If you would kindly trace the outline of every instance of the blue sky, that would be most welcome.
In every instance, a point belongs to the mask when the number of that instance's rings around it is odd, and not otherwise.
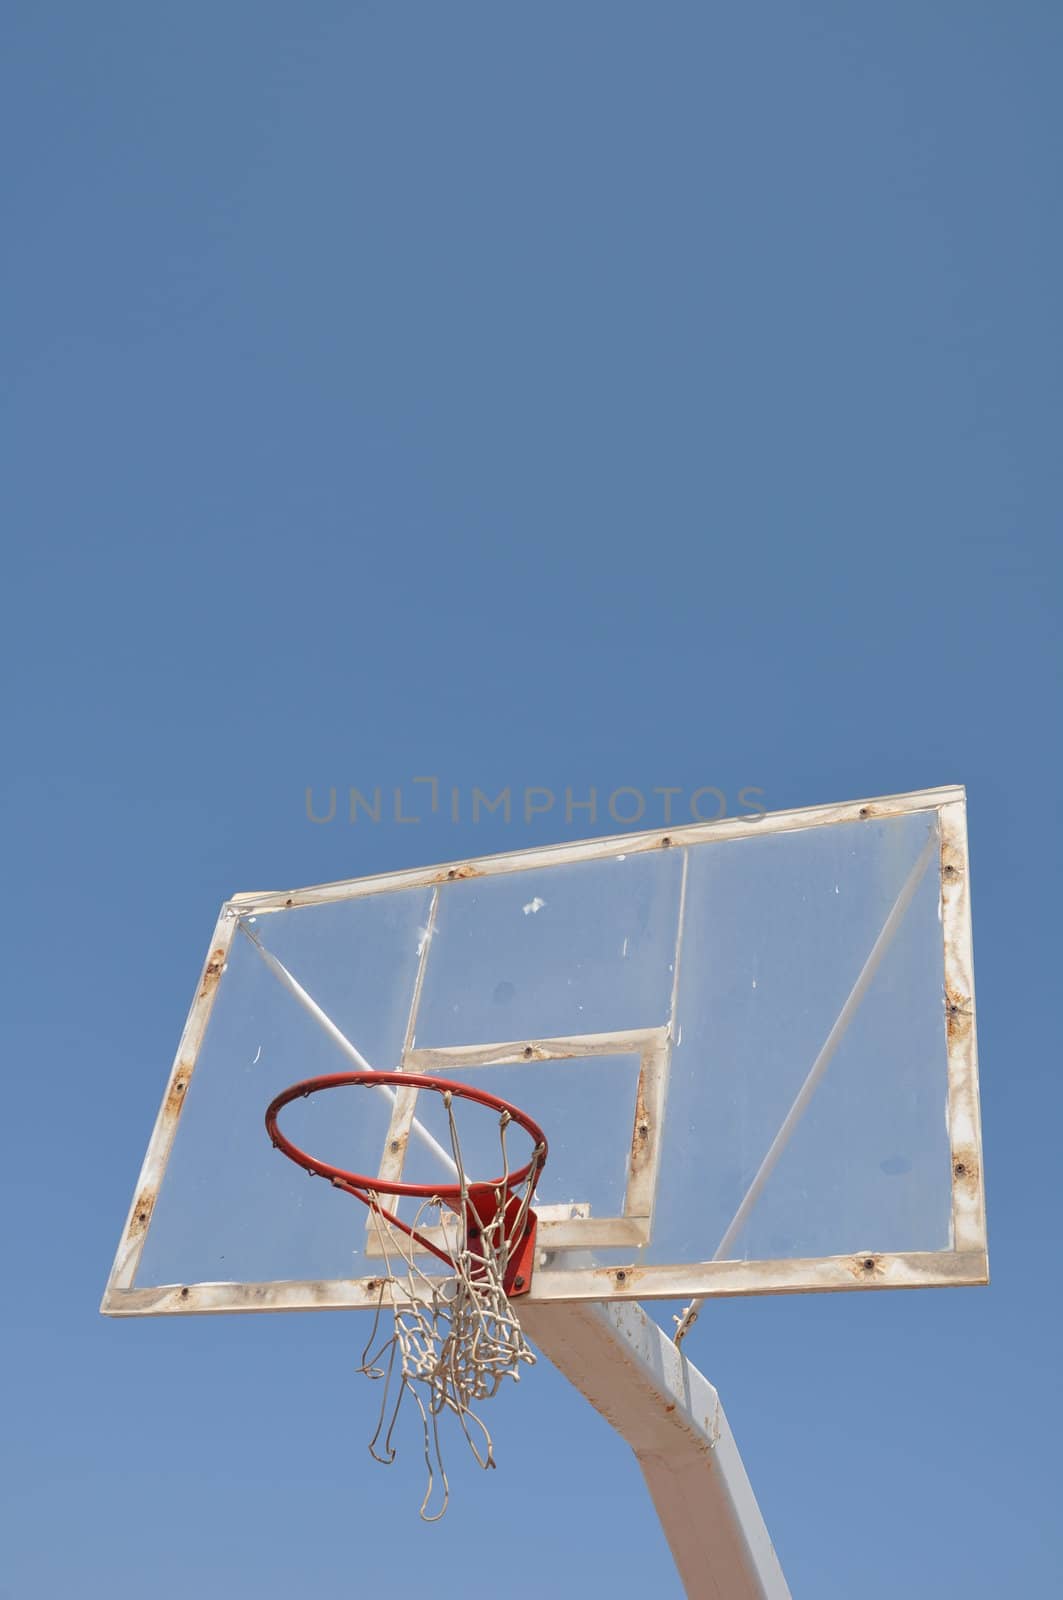
[[[370,1405],[354,1372],[362,1331],[348,1316],[104,1322],[95,1309],[218,903],[232,891],[341,877],[595,831],[554,812],[525,822],[309,823],[306,786],[406,787],[426,773],[450,787],[642,788],[759,787],[771,809],[962,781],[969,789],[992,1283],[987,1291],[757,1300],[707,1308],[686,1349],[720,1391],[796,1597],[1049,1593],[1058,1585],[1058,1162],[1049,1135],[1063,1112],[1049,1007],[1057,985],[1059,566],[1061,16],[1055,5],[431,5],[226,3],[167,9],[105,2],[93,7],[9,3],[3,24],[3,457],[6,885],[4,1442],[0,1596],[278,1596],[320,1588],[461,1593],[471,1554],[505,1573],[508,1593],[677,1593],[666,1547],[626,1449],[544,1365],[496,1406],[499,1473],[475,1479],[456,1463],[457,1504],[438,1529],[416,1522],[417,1464],[377,1469],[363,1452]]]

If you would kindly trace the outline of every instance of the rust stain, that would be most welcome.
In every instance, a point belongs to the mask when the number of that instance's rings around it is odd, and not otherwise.
[[[965,862],[963,850],[943,831],[941,839],[940,854],[942,877],[946,884],[957,881],[965,872]]]
[[[199,993],[200,1000],[206,997],[217,987],[225,965],[225,951],[219,947],[213,950],[205,968],[203,979]]]
[[[431,881],[438,883],[444,883],[450,881],[462,880],[483,875],[482,870],[472,863],[466,863],[459,866],[450,868],[436,875]]]
[[[380,1177],[385,1178],[398,1178],[404,1169],[410,1133],[409,1125],[399,1127],[387,1141],[380,1166]]]
[[[129,1241],[139,1238],[147,1229],[156,1199],[155,1191],[146,1188],[138,1194],[129,1226],[127,1237]]]
[[[168,1092],[163,1112],[164,1119],[176,1119],[179,1114],[184,1101],[188,1083],[191,1074],[189,1069],[182,1066],[179,1070]]]
[[[885,1264],[883,1258],[877,1255],[868,1253],[852,1257],[848,1264],[849,1270],[856,1280],[867,1282],[883,1276],[885,1272]]]
[[[945,1001],[946,1027],[949,1044],[956,1044],[969,1037],[972,1027],[972,1010],[970,997],[964,994],[952,986],[946,986]]]
[[[980,1180],[980,1167],[979,1154],[975,1148],[964,1146],[955,1151],[953,1155],[952,1171],[954,1188],[972,1195],[977,1194]]]
[[[616,1287],[624,1289],[629,1289],[639,1281],[644,1274],[634,1266],[630,1266],[617,1269],[612,1274]]]
[[[641,1171],[647,1160],[650,1148],[650,1140],[651,1124],[645,1097],[644,1075],[640,1072],[638,1083],[634,1126],[631,1146],[630,1169],[633,1175]]]

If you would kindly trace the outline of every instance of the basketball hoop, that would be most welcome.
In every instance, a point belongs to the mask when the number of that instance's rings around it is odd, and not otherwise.
[[[535,1362],[510,1302],[530,1289],[535,1257],[536,1217],[530,1203],[547,1154],[547,1141],[540,1127],[518,1107],[477,1088],[432,1075],[374,1071],[315,1077],[295,1084],[276,1096],[266,1111],[266,1128],[274,1147],[313,1176],[321,1177],[366,1205],[385,1265],[373,1325],[358,1371],[385,1384],[380,1416],[369,1449],[385,1465],[396,1459],[392,1439],[403,1397],[410,1392],[421,1414],[428,1483],[420,1514],[425,1521],[437,1521],[446,1511],[449,1489],[440,1451],[437,1421],[448,1410],[456,1415],[476,1460],[484,1469],[495,1466],[491,1436],[472,1406],[494,1395],[506,1376],[518,1381],[521,1367]],[[322,1161],[299,1148],[278,1127],[279,1112],[292,1101],[341,1086],[426,1089],[443,1097],[457,1182],[441,1185],[413,1184],[345,1170]],[[455,1100],[469,1100],[498,1113],[502,1176],[470,1184],[465,1172],[454,1112]],[[511,1171],[506,1134],[514,1123],[533,1141],[532,1154],[525,1164]],[[411,1224],[382,1205],[380,1196],[420,1201]],[[426,1273],[416,1260],[419,1251],[429,1253],[452,1269],[444,1275]],[[386,1296],[390,1299],[394,1327],[377,1345],[377,1334]],[[425,1235],[425,1214],[438,1211],[437,1243]],[[437,1467],[442,1485],[442,1505],[430,1513]],[[388,1406],[394,1380],[398,1393]]]

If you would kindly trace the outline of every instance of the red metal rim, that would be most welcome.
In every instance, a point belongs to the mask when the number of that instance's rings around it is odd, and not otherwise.
[[[461,1184],[423,1185],[385,1180],[373,1175],[358,1174],[323,1162],[294,1144],[279,1128],[278,1116],[283,1107],[296,1099],[343,1086],[370,1086],[414,1087],[469,1100],[502,1114],[506,1113],[533,1140],[534,1150],[528,1163],[503,1177],[476,1181],[496,1188],[505,1184],[510,1193],[542,1169],[547,1153],[547,1140],[541,1128],[521,1108],[478,1088],[432,1075],[376,1071],[319,1076],[296,1083],[277,1095],[266,1110],[265,1125],[273,1145],[309,1173],[365,1192],[420,1199],[460,1200]]]

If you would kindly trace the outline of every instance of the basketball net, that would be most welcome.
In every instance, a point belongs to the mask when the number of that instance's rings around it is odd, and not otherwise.
[[[385,1266],[372,1328],[358,1371],[384,1386],[379,1417],[369,1448],[375,1460],[388,1465],[396,1459],[395,1430],[405,1397],[409,1396],[420,1417],[428,1482],[419,1513],[426,1522],[438,1521],[448,1508],[449,1484],[442,1453],[440,1421],[454,1416],[477,1463],[485,1470],[495,1466],[492,1436],[475,1408],[495,1395],[505,1380],[519,1381],[522,1368],[534,1365],[536,1359],[523,1334],[510,1300],[530,1283],[534,1243],[533,1217],[529,1213],[539,1166],[533,1161],[528,1177],[512,1185],[506,1134],[513,1117],[507,1109],[498,1114],[504,1175],[497,1184],[468,1184],[450,1092],[442,1094],[458,1182],[447,1196],[422,1200],[409,1231],[395,1226],[376,1191],[366,1187],[371,1223]],[[427,1249],[453,1268],[446,1275],[427,1273],[418,1262]],[[427,1243],[423,1230],[429,1227],[443,1240],[439,1250]]]

